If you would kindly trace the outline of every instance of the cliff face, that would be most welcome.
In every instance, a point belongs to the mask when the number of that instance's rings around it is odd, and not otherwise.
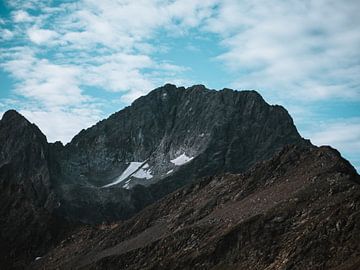
[[[198,182],[176,191],[160,201],[146,208],[129,220],[107,226],[83,227],[67,238],[56,248],[40,260],[33,264],[34,269],[270,269],[358,269],[360,265],[360,177],[347,161],[343,160],[337,151],[329,147],[307,148],[290,146],[285,148],[269,161],[261,162],[243,174],[229,174],[207,177]]]
[[[288,144],[312,148],[311,144],[300,137],[290,117],[284,108],[267,104],[256,91],[244,91],[240,92],[227,89],[220,91],[209,90],[200,85],[187,88],[165,85],[138,99],[130,106],[116,113],[92,127],[82,131],[68,144],[64,146],[60,143],[47,143],[46,138],[36,126],[14,111],[6,112],[0,122],[0,175],[1,263],[7,266],[15,261],[21,264],[33,259],[58,241],[69,228],[82,224],[97,224],[130,218],[145,207],[186,184],[197,182],[200,177],[243,172],[257,162],[268,159]]]

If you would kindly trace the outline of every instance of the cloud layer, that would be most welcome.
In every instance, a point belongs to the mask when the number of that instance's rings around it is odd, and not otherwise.
[[[359,52],[360,44],[360,32],[358,28],[360,24],[360,5],[358,1],[347,1],[343,2],[326,0],[310,1],[289,1],[274,0],[270,1],[226,1],[221,5],[217,14],[209,20],[207,27],[210,31],[214,31],[223,37],[222,45],[228,48],[226,52],[217,57],[219,61],[224,61],[232,70],[243,74],[233,85],[242,88],[270,89],[274,95],[284,96],[284,92],[295,99],[320,100],[330,98],[353,99],[360,100],[359,80],[357,74],[360,74]]]

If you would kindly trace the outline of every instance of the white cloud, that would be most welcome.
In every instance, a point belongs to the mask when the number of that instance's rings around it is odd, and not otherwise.
[[[151,80],[141,73],[139,69],[132,69],[118,63],[105,63],[97,67],[89,67],[89,72],[87,75],[88,81],[92,81],[93,85],[98,85],[108,90],[117,92],[122,91],[128,91],[132,90],[136,92],[139,91],[136,89],[143,89],[143,91],[148,91],[152,89],[154,85],[152,84]],[[101,76],[101,74],[106,74],[106,76]]]
[[[8,40],[12,39],[14,35],[13,32],[7,29],[0,29],[0,38],[3,40]]]
[[[46,59],[39,59],[34,56],[34,52],[31,50],[23,48],[19,48],[17,52],[12,52],[11,54],[13,59],[7,61],[1,65],[7,72],[11,73],[14,78],[19,82],[16,85],[16,92],[20,95],[41,102],[42,106],[48,107],[77,105],[87,100],[88,98],[82,94],[77,77],[79,76],[80,70],[73,66],[61,65],[56,65],[51,63]]]
[[[237,1],[225,0],[220,3],[218,13],[207,21],[206,30],[220,34],[223,39],[222,44],[227,51],[216,58],[223,62],[237,74],[241,73],[239,79],[232,84],[239,88],[271,89],[275,95],[284,96],[294,99],[305,99],[320,100],[332,98],[353,99],[360,99],[360,90],[358,84],[358,74],[360,74],[360,66],[355,59],[359,59],[360,34],[358,30],[360,6],[357,1],[338,2],[329,0],[303,1]]]
[[[309,131],[309,135],[313,143],[317,145],[330,145],[338,149],[342,152],[349,153],[360,153],[360,118],[349,118],[347,119],[341,119],[336,121],[326,122],[320,123],[317,128],[313,128]]]
[[[203,20],[209,16],[216,1],[165,1],[150,1],[146,0],[136,1],[126,1],[116,2],[109,0],[100,1],[88,0],[82,0],[80,5],[71,6],[71,15],[64,18],[60,18],[61,26],[65,31],[62,39],[70,45],[78,47],[101,45],[114,50],[124,50],[128,52],[141,48],[149,49],[149,39],[153,37],[155,31],[161,28],[166,29],[170,29],[173,35],[176,31],[179,34],[183,33],[188,28],[198,26]]]
[[[46,29],[41,29],[34,27],[29,29],[28,28],[27,32],[29,39],[33,42],[39,45],[45,43],[46,43],[55,38],[58,36],[58,33],[54,31]]]
[[[13,13],[13,19],[15,23],[30,22],[31,22],[35,19],[33,17],[29,15],[27,11],[23,10],[19,10]]]
[[[357,76],[360,72],[360,68],[355,59],[359,59],[360,33],[357,29],[359,21],[357,14],[360,9],[354,0],[345,4],[328,0],[312,1],[241,1],[227,0],[187,1],[122,1],[121,3],[108,0],[100,1],[84,0],[79,3],[65,3],[58,7],[44,7],[45,2],[31,2],[27,8],[34,8],[35,4],[42,6],[43,13],[34,18],[28,14],[25,7],[19,4],[22,9],[13,12],[14,22],[37,21],[26,32],[31,41],[38,45],[61,46],[58,50],[63,53],[62,63],[81,65],[86,67],[96,85],[111,91],[139,91],[138,87],[150,87],[158,80],[144,74],[145,64],[134,67],[128,60],[125,64],[122,58],[117,59],[112,55],[124,55],[133,56],[134,60],[140,59],[146,53],[153,65],[157,67],[161,64],[148,56],[157,49],[151,43],[158,29],[166,29],[169,34],[184,34],[188,29],[197,28],[220,35],[223,40],[222,44],[227,51],[217,57],[219,61],[223,62],[237,74],[239,79],[233,82],[232,87],[267,89],[275,95],[282,96],[284,92],[293,99],[310,99],[314,100],[331,98],[360,99]],[[103,51],[103,61],[95,66],[87,62],[93,57],[93,51]],[[84,55],[77,60],[69,57],[69,52]],[[173,75],[173,80],[182,80],[177,75],[182,72],[179,68]],[[122,77],[136,76],[126,82]],[[51,23],[51,30],[44,26]],[[121,72],[124,76],[115,75]],[[110,62],[105,60],[111,58]]]
[[[101,119],[101,114],[98,110],[89,108],[87,109],[81,108],[83,109],[76,109],[67,111],[54,109],[56,110],[21,110],[20,113],[24,115],[30,122],[34,122],[38,125],[42,132],[46,135],[49,142],[54,142],[59,140],[65,143],[69,142],[81,129],[87,128],[94,124]]]
[[[74,102],[83,102],[82,87],[87,86],[99,87],[107,91],[124,92],[123,101],[130,102],[135,98],[148,92],[164,77],[178,81],[184,79],[178,76],[187,69],[168,62],[154,61],[150,54],[157,50],[150,41],[156,34],[156,29],[169,28],[173,32],[199,25],[206,18],[210,15],[214,1],[124,1],[120,3],[108,0],[102,1],[84,0],[79,3],[65,3],[57,7],[46,7],[46,1],[41,2],[31,1],[28,5],[16,4],[20,9],[13,12],[13,20],[15,24],[26,22],[33,22],[27,27],[16,28],[19,35],[30,39],[34,44],[28,46],[32,54],[21,53],[8,57],[2,66],[18,81],[17,92],[27,97],[40,100],[47,106],[65,106]],[[55,56],[47,56],[43,46],[56,50]],[[27,10],[42,10],[37,16],[30,16]]]
[[[352,117],[354,118],[338,119],[324,121],[317,123],[311,123],[311,126],[304,130],[303,132],[307,137],[311,138],[312,143],[319,146],[324,145],[329,145],[339,150],[342,155],[346,158],[350,160],[353,166],[360,172],[360,155],[359,157],[360,149],[360,117]]]

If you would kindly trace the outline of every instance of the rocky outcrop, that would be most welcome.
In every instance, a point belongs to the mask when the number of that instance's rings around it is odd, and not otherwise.
[[[244,174],[229,174],[207,177],[198,182],[176,191],[160,201],[146,208],[130,220],[105,226],[83,227],[66,239],[55,249],[31,266],[36,269],[239,269],[357,269],[360,264],[360,178],[352,166],[335,150],[329,147],[311,148],[296,147],[292,146],[285,149],[268,161],[259,163]]]

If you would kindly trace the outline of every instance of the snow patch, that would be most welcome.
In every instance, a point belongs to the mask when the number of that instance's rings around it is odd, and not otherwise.
[[[142,168],[145,169],[149,168],[149,164],[147,163],[143,165]]]
[[[136,178],[142,179],[146,178],[144,179],[151,179],[153,177],[151,173],[151,171],[149,168],[148,170],[146,169],[150,167],[148,166],[150,165],[146,164],[145,165],[133,174],[132,176]]]
[[[194,157],[189,157],[184,153],[178,157],[169,161],[172,161],[170,162],[177,166],[180,166],[192,160],[193,158]]]
[[[130,162],[129,166],[128,166],[122,174],[113,182],[102,187],[109,187],[117,184],[123,181],[129,177],[130,176],[136,177],[137,178],[142,179],[144,178],[149,179],[153,177],[151,174],[151,170],[145,170],[149,167],[148,163],[144,164],[144,162]],[[127,184],[129,181],[128,179]]]
[[[170,174],[175,170],[172,169],[170,170],[165,174]]]
[[[36,261],[41,259],[43,257],[36,257],[35,260]]]

